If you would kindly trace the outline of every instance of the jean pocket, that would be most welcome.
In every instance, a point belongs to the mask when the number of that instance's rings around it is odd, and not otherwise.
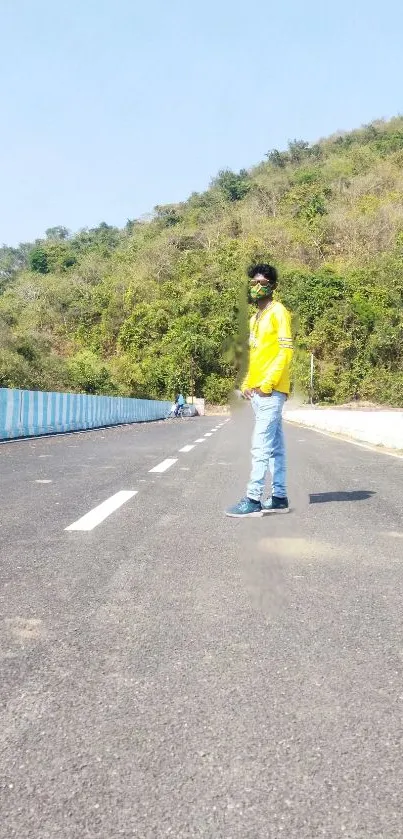
[[[270,402],[272,398],[273,392],[266,394],[263,395],[255,393],[254,395],[259,402],[262,403]]]

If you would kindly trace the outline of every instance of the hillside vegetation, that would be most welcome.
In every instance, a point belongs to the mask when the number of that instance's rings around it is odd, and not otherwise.
[[[290,141],[287,151],[270,150],[263,162],[249,171],[221,171],[205,193],[193,193],[186,202],[156,207],[149,218],[128,221],[123,230],[104,224],[71,235],[63,226],[49,229],[44,240],[0,249],[0,386],[169,398],[179,389],[205,396],[210,402],[224,401],[243,371],[247,334],[247,308],[245,302],[245,266],[255,259],[274,262],[281,272],[280,298],[293,311],[296,346],[293,380],[295,388],[306,393],[309,379],[309,352],[315,355],[315,399],[334,402],[358,398],[402,406],[403,400],[403,117],[387,122],[378,121],[352,133],[336,135],[313,145],[300,141]]]

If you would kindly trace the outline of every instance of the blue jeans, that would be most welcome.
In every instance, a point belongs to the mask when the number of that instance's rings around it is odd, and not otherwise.
[[[265,487],[267,472],[270,468],[272,479],[272,494],[277,497],[287,497],[286,482],[286,468],[285,447],[282,423],[282,411],[287,395],[278,391],[273,391],[271,396],[263,397],[257,394],[253,394],[251,402],[256,418],[255,427],[252,440],[252,468],[247,490],[247,496],[252,499],[261,500]]]

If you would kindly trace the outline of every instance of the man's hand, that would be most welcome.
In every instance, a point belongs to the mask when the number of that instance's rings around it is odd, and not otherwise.
[[[271,392],[265,392],[263,391],[259,388],[255,388],[253,392],[262,397],[269,397],[271,396]]]
[[[251,389],[245,389],[242,394],[244,398],[249,400],[252,398],[253,392]]]

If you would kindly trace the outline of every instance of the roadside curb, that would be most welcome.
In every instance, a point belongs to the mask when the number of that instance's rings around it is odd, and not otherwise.
[[[319,419],[324,413],[317,413],[314,421],[309,411],[291,411],[284,414],[285,421],[302,428],[306,428],[330,437],[354,444],[371,451],[389,455],[403,459],[403,415],[396,415],[398,419],[391,428],[386,426],[382,435],[382,428],[378,422],[375,427],[365,428],[359,423],[348,423],[344,424],[339,416],[336,423],[330,422],[328,416],[324,422]]]

